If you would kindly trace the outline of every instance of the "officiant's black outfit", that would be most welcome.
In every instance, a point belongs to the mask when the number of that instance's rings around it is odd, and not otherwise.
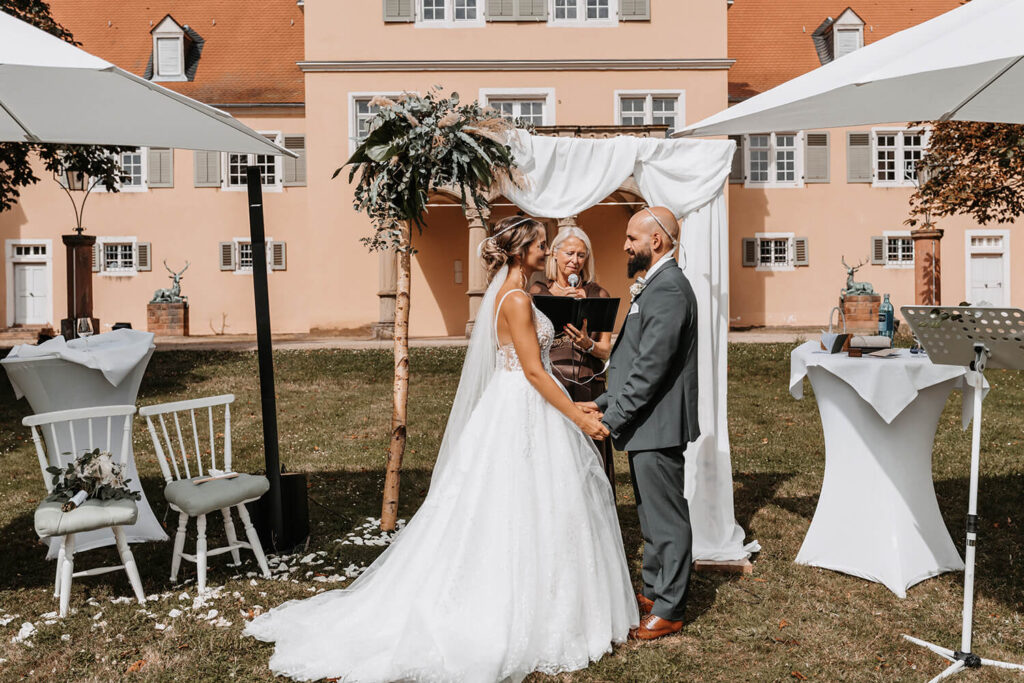
[[[674,259],[667,259],[648,276],[643,290],[635,296],[611,353],[607,392],[595,399],[616,447],[627,452],[644,542],[643,561],[643,594],[654,602],[652,614],[671,621],[682,621],[692,563],[692,536],[688,505],[684,495],[684,449],[701,434],[698,426],[697,307],[692,287]]]
[[[593,401],[606,390],[604,361],[575,347],[565,336],[555,340],[550,352],[550,357],[555,375],[574,401],[579,402]],[[611,441],[606,439],[595,443],[601,455],[604,469],[615,491],[613,448]],[[589,282],[582,286],[587,298],[610,298],[609,292],[595,282]],[[557,296],[551,291],[552,280],[534,283],[529,290],[530,295]],[[589,334],[596,343],[600,336],[600,332],[593,332]]]

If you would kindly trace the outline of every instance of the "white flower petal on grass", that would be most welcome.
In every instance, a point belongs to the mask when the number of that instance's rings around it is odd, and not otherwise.
[[[66,642],[71,640],[71,635],[69,634],[62,634],[60,640]]]
[[[37,629],[31,622],[24,622],[16,635],[11,640],[11,644],[23,643],[35,633]]]
[[[124,604],[132,602],[132,598],[122,596],[118,597],[110,598],[110,602],[114,604]],[[155,600],[157,596],[148,596],[147,599],[150,600]]]
[[[154,626],[155,629],[161,631],[165,630],[167,628],[165,624],[161,623],[156,623]]]
[[[171,609],[168,613],[168,617],[173,619],[178,617],[182,615],[182,611],[178,609]]]

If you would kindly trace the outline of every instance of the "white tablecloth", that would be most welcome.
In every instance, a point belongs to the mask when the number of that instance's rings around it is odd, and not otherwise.
[[[135,404],[141,380],[154,348],[152,334],[133,330],[118,330],[65,343],[62,336],[38,346],[23,345],[15,347],[7,357],[0,360],[18,397],[26,397],[33,413],[94,406]],[[141,487],[130,445],[127,464],[130,489],[141,492],[138,522],[125,530],[129,542],[162,541],[168,538],[155,516]],[[76,552],[115,543],[113,535],[109,530],[76,534]],[[76,441],[81,444],[88,442],[87,429],[84,424],[76,427]],[[42,430],[48,453],[53,453],[55,449],[46,430]],[[51,538],[48,558],[55,558],[59,543]],[[115,440],[113,456],[119,457],[120,440]],[[120,419],[115,419],[113,424],[114,434],[120,429]]]
[[[790,390],[794,398],[802,398],[802,379],[807,375],[814,389],[823,426],[826,451],[825,475],[817,508],[796,562],[831,569],[881,583],[902,598],[910,586],[943,572],[961,570],[964,565],[941,518],[932,483],[931,456],[937,423],[948,396],[955,387],[963,393],[965,428],[969,422],[973,392],[964,367],[935,365],[925,356],[915,356],[903,349],[896,358],[850,358],[845,354],[824,354],[815,340],[792,351]]]

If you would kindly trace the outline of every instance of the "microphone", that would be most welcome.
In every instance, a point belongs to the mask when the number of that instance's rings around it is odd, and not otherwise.
[[[580,279],[577,274],[573,273],[568,276],[568,283],[570,287],[575,288],[579,285]]]

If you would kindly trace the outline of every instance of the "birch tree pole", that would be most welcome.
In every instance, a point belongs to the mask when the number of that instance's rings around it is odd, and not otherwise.
[[[375,232],[361,241],[371,250],[392,249],[398,251],[394,349],[393,411],[382,506],[381,529],[392,532],[397,522],[401,470],[406,441],[409,376],[408,326],[410,306],[412,227],[421,233],[426,226],[427,203],[431,192],[443,188],[460,193],[464,212],[471,205],[481,210],[489,207],[487,192],[491,186],[505,181],[518,182],[520,175],[514,164],[510,142],[511,124],[492,109],[480,107],[476,102],[462,105],[456,92],[444,97],[436,87],[424,95],[404,94],[393,99],[377,96],[369,104],[375,111],[368,134],[345,165],[350,166],[349,183],[356,181],[354,207],[368,214]],[[335,178],[344,167],[335,170]]]

